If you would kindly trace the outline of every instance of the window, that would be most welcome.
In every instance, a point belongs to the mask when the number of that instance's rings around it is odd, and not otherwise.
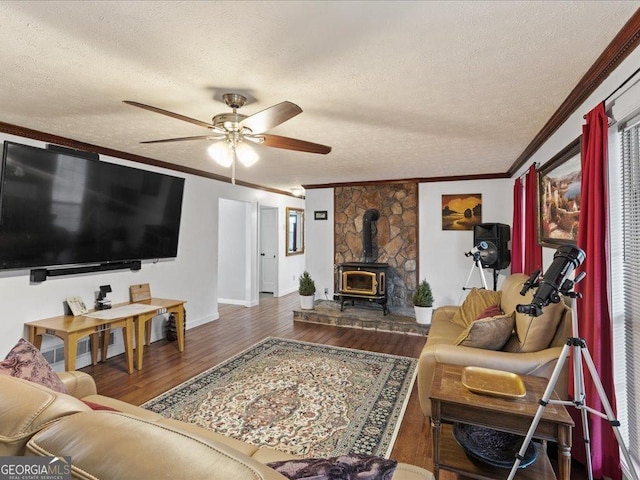
[[[618,415],[621,422],[620,430],[628,451],[636,464],[640,464],[640,409],[636,408],[640,400],[640,117],[636,121],[626,122],[614,136],[619,138],[619,160],[616,159],[615,146],[610,144],[611,182],[612,190],[610,194],[611,226],[611,255],[612,311],[614,334],[614,361]]]

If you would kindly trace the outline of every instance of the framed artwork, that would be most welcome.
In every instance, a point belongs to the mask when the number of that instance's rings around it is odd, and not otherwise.
[[[576,244],[581,201],[581,169],[580,136],[541,167],[538,172],[538,191],[539,243],[544,246],[551,247],[557,247],[564,244]]]
[[[328,218],[328,216],[327,211],[314,211],[314,220],[327,220]]]
[[[87,314],[88,310],[84,302],[80,296],[76,296],[66,298],[66,301],[71,311],[73,316],[77,316]]]
[[[454,194],[448,195],[442,194],[442,230],[472,230],[475,225],[482,223],[482,194]]]

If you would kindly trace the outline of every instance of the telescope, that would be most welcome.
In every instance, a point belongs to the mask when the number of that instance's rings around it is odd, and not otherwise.
[[[550,303],[556,303],[560,302],[560,294],[566,295],[570,292],[574,285],[584,278],[585,273],[583,272],[574,280],[567,278],[573,270],[582,264],[586,256],[583,250],[575,246],[566,245],[558,248],[554,255],[554,260],[539,282],[538,279],[540,271],[535,271],[523,286],[523,290],[519,293],[524,296],[530,288],[537,287],[536,292],[530,304],[521,304],[516,306],[516,311],[536,317],[542,315],[542,309]]]
[[[486,250],[489,248],[489,244],[485,241],[481,241],[476,245],[468,252],[465,253],[465,256],[469,257],[470,256],[474,256],[484,250]]]

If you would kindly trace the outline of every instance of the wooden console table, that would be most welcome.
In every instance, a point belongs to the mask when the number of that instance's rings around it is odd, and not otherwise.
[[[142,357],[145,338],[144,331],[144,325],[149,318],[158,315],[158,310],[153,310],[138,315],[124,314],[119,317],[117,308],[132,305],[133,301],[113,305],[111,312],[117,315],[105,319],[82,316],[63,315],[46,319],[25,323],[29,331],[29,341],[40,350],[42,342],[42,336],[46,334],[56,336],[62,339],[64,343],[64,352],[65,370],[75,370],[77,351],[77,341],[87,336],[91,336],[91,355],[93,364],[97,364],[98,335],[102,333],[108,336],[110,328],[122,328],[128,373],[132,374],[134,369],[133,346],[134,322],[138,332],[136,336],[136,346],[137,368],[142,369]],[[184,351],[184,301],[152,298],[134,303],[156,306],[162,311],[176,313],[176,318],[178,348],[180,352]],[[103,360],[106,360],[106,350],[103,345]],[[100,312],[109,312],[108,309]],[[93,309],[91,313],[97,312]]]
[[[461,423],[481,426],[525,436],[532,422],[548,382],[546,378],[520,375],[526,387],[526,396],[518,399],[504,399],[470,392],[461,382],[462,366],[446,364],[436,364],[431,392],[434,475],[438,478],[440,468],[480,479],[506,479],[511,470],[471,461],[453,437],[451,426],[442,423]],[[558,442],[559,480],[569,480],[571,463],[571,432],[574,422],[563,405],[549,404],[545,409],[533,438]],[[528,467],[518,470],[515,479],[556,479],[555,474],[545,451],[538,445],[538,460]],[[554,392],[553,399],[558,399]]]

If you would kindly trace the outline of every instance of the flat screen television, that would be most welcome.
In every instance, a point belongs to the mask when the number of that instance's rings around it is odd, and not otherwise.
[[[176,257],[177,253],[184,183],[184,179],[167,175],[105,162],[78,154],[46,149],[5,141],[0,169],[0,269],[4,270],[51,266],[166,258]]]

